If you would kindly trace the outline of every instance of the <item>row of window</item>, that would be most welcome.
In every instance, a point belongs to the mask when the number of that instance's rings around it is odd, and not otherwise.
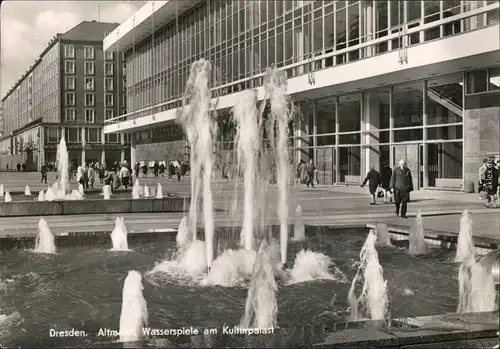
[[[75,122],[76,120],[76,108],[66,108],[65,111],[65,118],[67,122]],[[88,123],[95,123],[95,110],[90,108],[85,109],[85,122]],[[113,118],[115,114],[115,110],[113,109],[106,109],[105,112],[105,116],[106,120],[111,119]]]
[[[64,58],[75,58],[75,46],[66,44],[65,46],[64,44]],[[92,46],[84,46],[84,58],[87,59],[91,60],[95,59],[95,48]],[[115,56],[113,51],[108,51],[110,52],[105,52],[104,57],[105,55],[105,60],[114,60]]]
[[[76,61],[72,60],[65,60],[64,64],[64,68],[65,74],[75,74],[76,70]],[[91,61],[85,61],[85,65],[84,74],[87,75],[94,75],[95,73],[95,62]],[[114,63],[106,62],[105,63],[105,75],[108,76],[113,76],[114,74]]]
[[[76,90],[76,85],[77,77],[73,76],[66,76],[65,79],[65,89],[68,90]],[[84,81],[85,90],[90,91],[94,91],[95,89],[95,78],[93,77],[86,77],[85,76]],[[114,91],[114,78],[105,78],[105,91],[109,92]]]
[[[75,93],[73,92],[66,92],[65,95],[65,105],[68,106],[74,106],[76,102]],[[95,106],[95,93],[85,93],[85,99],[84,97],[85,105],[86,106]],[[106,93],[105,96],[105,106],[108,107],[113,107],[114,105],[114,94],[110,93]]]

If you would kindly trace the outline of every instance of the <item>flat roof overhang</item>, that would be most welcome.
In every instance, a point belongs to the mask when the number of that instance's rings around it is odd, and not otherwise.
[[[168,0],[166,1],[149,1],[108,35],[103,39],[103,49],[106,51],[124,52],[136,45],[148,37],[154,32],[158,30],[201,2],[200,0]]]

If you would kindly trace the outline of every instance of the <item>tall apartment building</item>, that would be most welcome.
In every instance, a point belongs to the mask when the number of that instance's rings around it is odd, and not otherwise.
[[[62,136],[66,139],[70,159],[75,165],[84,162],[110,162],[122,160],[129,154],[125,135],[105,135],[103,131],[104,121],[126,112],[126,98],[124,94],[125,70],[122,55],[103,51],[102,41],[105,36],[119,25],[115,23],[104,23],[93,21],[84,21],[65,33],[56,35],[34,63],[13,86],[2,99],[3,111],[3,135],[0,139],[0,169],[6,169],[7,163],[11,169],[17,162],[26,163],[31,170],[39,169],[43,163],[55,162],[57,146]]]
[[[201,58],[209,59],[213,66],[212,89],[222,119],[245,90],[253,90],[261,101],[264,96],[263,77],[268,67],[273,66],[288,73],[287,93],[292,97],[298,110],[290,136],[294,148],[292,161],[314,159],[319,170],[318,179],[323,184],[360,183],[371,164],[378,166],[385,162],[393,165],[405,157],[414,174],[415,188],[440,187],[463,189],[477,178],[477,167],[485,155],[500,155],[500,58],[499,1],[413,1],[393,0],[333,1],[279,0],[273,1],[172,0],[149,2],[104,39],[104,50],[124,52],[127,63],[127,113],[105,123],[105,133],[132,133],[132,157],[143,160],[169,154],[174,158],[183,156],[185,144],[182,136],[174,122],[192,62]],[[231,132],[222,140],[231,148]],[[231,160],[219,155],[220,167]]]

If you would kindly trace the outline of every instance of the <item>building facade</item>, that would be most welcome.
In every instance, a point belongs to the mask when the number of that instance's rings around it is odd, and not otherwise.
[[[173,1],[149,2],[104,39],[104,50],[124,52],[127,65],[127,113],[106,122],[105,133],[129,133],[132,141],[131,160],[175,159],[188,153],[182,133],[174,122],[192,62],[201,58],[209,59],[213,66],[212,89],[222,119],[228,115],[239,95],[252,88],[260,99],[264,98],[263,79],[267,67],[273,66],[287,72],[289,93],[298,109],[290,136],[294,150],[291,165],[302,159],[313,158],[319,170],[318,179],[322,184],[359,183],[372,163],[378,167],[385,161],[394,166],[400,158],[406,159],[415,176],[415,188],[435,187],[465,189],[477,179],[477,169],[483,157],[500,154],[500,52],[499,1],[201,1]],[[231,149],[231,132],[223,135],[221,149]],[[222,154],[218,159],[222,166],[230,160]]]
[[[70,159],[74,165],[84,162],[113,162],[127,157],[130,153],[125,135],[105,135],[103,131],[104,120],[126,113],[126,97],[124,93],[125,72],[122,55],[116,55],[112,52],[104,53],[102,45],[102,38],[118,26],[114,23],[84,22],[63,34],[58,34],[52,39],[36,61],[5,96],[2,100],[4,133],[0,141],[0,170],[15,167],[17,163],[25,163],[30,170],[39,170],[43,163],[55,163],[57,147],[61,137],[65,138],[69,152]]]

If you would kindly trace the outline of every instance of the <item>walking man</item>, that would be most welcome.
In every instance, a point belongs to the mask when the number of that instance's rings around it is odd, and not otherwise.
[[[407,218],[407,204],[409,200],[409,196],[411,191],[413,191],[413,183],[411,171],[408,168],[404,159],[399,161],[399,166],[393,172],[391,180],[391,190],[394,194],[394,197],[396,210],[395,212],[396,216],[401,216],[401,218]]]
[[[310,159],[309,163],[307,166],[306,173],[307,171],[307,180],[306,184],[308,188],[310,185],[313,189],[315,187],[314,184],[314,180],[316,169],[312,159]]]
[[[47,184],[47,174],[48,170],[46,164],[42,164],[40,172],[41,172],[41,183],[43,183]]]
[[[369,185],[369,191],[372,197],[370,205],[375,205],[376,203],[376,199],[377,189],[378,187],[381,183],[381,177],[378,171],[375,170],[375,166],[371,164],[371,168],[361,186],[361,188],[365,186],[368,181]]]
[[[387,161],[383,162],[383,167],[381,171],[381,186],[383,190],[384,196],[384,203],[392,203],[392,197],[390,187],[391,180],[392,176],[392,172],[393,172]]]

